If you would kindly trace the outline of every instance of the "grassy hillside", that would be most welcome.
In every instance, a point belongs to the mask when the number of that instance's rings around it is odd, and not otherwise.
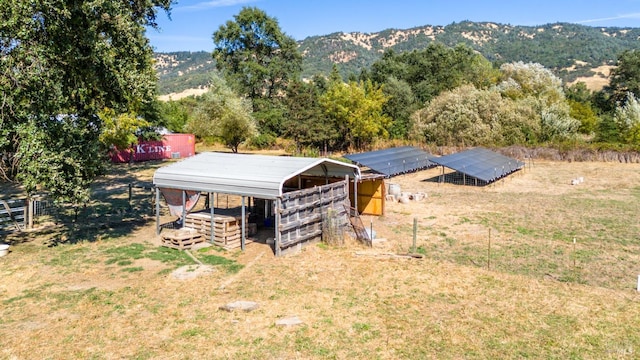
[[[210,73],[215,70],[215,65],[210,53],[202,51],[200,52],[184,52],[158,53],[154,54],[155,64],[159,79],[159,93],[163,95],[173,93],[180,92],[187,89],[196,89],[205,87],[209,84]]]

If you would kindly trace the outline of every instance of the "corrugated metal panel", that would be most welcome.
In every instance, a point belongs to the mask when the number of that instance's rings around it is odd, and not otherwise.
[[[374,171],[388,176],[392,176],[424,169],[435,166],[429,159],[432,155],[416,147],[407,146],[393,148],[363,153],[346,155],[344,157],[356,163],[369,168]]]
[[[137,162],[142,161],[166,159],[179,158],[185,158],[195,155],[195,136],[192,134],[164,134],[161,141],[141,141],[134,146],[133,161]],[[111,158],[112,162],[119,163],[125,163],[130,161],[131,153],[127,149],[113,154]]]
[[[158,169],[154,175],[153,182],[156,187],[242,195],[266,199],[274,199],[282,195],[282,188],[285,181],[299,175],[342,177],[348,174],[351,178],[360,176],[359,167],[329,159],[237,154],[207,152]]]
[[[462,152],[431,159],[436,164],[446,167],[487,182],[494,181],[523,167],[524,163],[516,159],[504,156],[500,154],[484,148],[474,148]]]

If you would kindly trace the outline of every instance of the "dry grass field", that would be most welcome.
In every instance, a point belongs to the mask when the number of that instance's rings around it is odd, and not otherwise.
[[[363,219],[384,241],[369,249],[350,242],[339,248],[320,244],[307,247],[300,253],[276,259],[266,243],[249,244],[245,252],[206,248],[191,253],[214,269],[191,279],[177,280],[172,272],[194,262],[186,253],[160,247],[151,212],[140,200],[128,211],[125,191],[104,192],[134,181],[149,181],[158,163],[114,167],[111,175],[96,183],[96,201],[81,212],[69,231],[52,224],[37,231],[12,235],[3,240],[12,242],[11,253],[0,258],[0,359],[523,359],[631,359],[640,357],[640,296],[636,289],[640,267],[640,164],[535,161],[524,170],[487,187],[435,183],[439,168],[389,179],[408,192],[426,192],[427,198],[422,202],[388,203],[385,216]],[[254,301],[260,306],[252,312],[219,310],[222,305],[238,300]],[[417,222],[416,252],[424,255],[423,259],[399,257],[412,249],[414,218]],[[302,323],[285,327],[275,322],[295,315]],[[584,177],[582,184],[570,185],[571,179]]]

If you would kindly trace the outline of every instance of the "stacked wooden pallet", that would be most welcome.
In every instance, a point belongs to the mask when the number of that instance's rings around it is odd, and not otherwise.
[[[226,249],[233,249],[241,247],[242,230],[242,219],[241,215],[237,215],[227,212],[226,214],[217,210],[214,213],[214,224],[213,228],[214,234],[214,244],[222,247]],[[207,211],[192,213],[187,215],[184,223],[185,228],[193,229],[202,234],[208,241],[211,237],[211,214]],[[245,243],[249,243],[252,241],[246,236],[249,236],[249,228],[248,215],[245,216]]]
[[[185,249],[190,249],[196,244],[204,242],[204,238],[202,234],[196,231],[189,229],[181,229],[179,230],[172,230],[167,232],[162,235],[162,245],[168,247],[182,250]]]

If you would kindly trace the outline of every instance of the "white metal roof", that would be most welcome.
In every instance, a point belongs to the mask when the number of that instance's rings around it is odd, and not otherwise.
[[[156,171],[153,178],[154,185],[161,188],[169,188],[216,193],[222,193],[249,196],[265,199],[275,199],[283,194],[283,185],[285,181],[299,175],[307,175],[325,177],[343,177],[348,174],[350,178],[360,178],[360,171],[357,166],[325,158],[311,158],[206,152],[194,156],[161,168]]]

